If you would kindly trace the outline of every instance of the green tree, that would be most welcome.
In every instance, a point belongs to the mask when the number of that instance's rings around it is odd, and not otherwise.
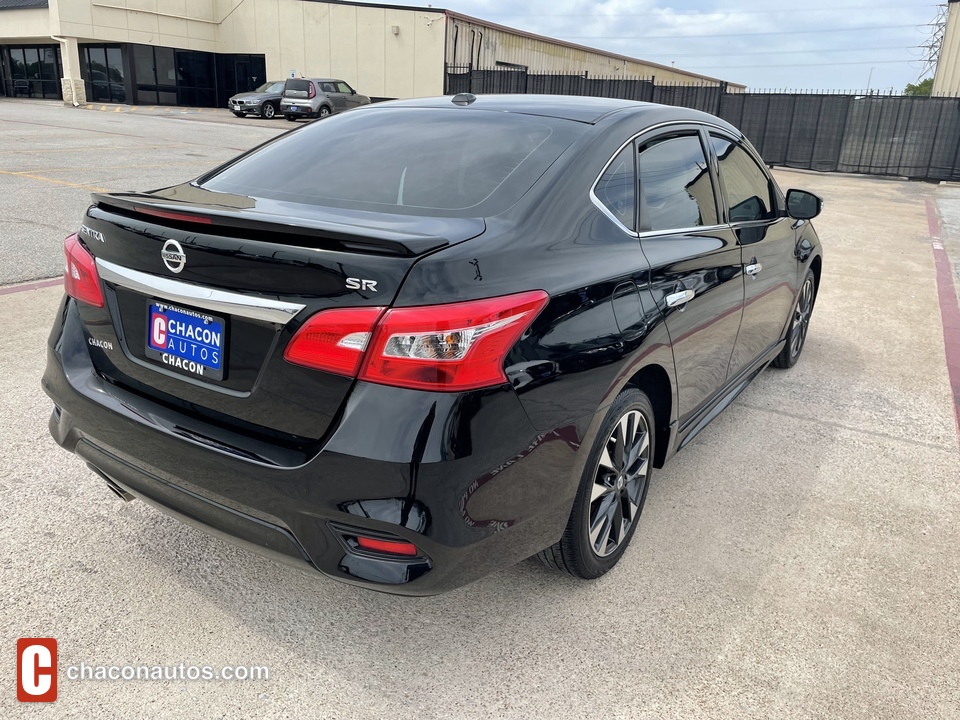
[[[930,96],[932,92],[933,82],[933,78],[928,78],[915,84],[913,83],[908,83],[904,90],[904,95],[913,96]]]

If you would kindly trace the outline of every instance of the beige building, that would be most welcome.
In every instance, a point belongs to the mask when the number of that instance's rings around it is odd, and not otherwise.
[[[948,11],[947,20],[937,65],[933,88],[933,95],[960,97],[960,0],[948,0]]]
[[[447,91],[447,71],[513,70],[544,73],[643,78],[655,77],[658,82],[717,86],[725,83],[715,78],[527,33],[441,9],[320,0],[0,0],[0,57],[3,67],[2,91],[5,95],[62,98],[65,103],[102,102],[211,106],[223,106],[229,96],[264,83],[296,75],[337,77],[375,99],[439,95]],[[742,90],[744,86],[729,84],[731,90]]]

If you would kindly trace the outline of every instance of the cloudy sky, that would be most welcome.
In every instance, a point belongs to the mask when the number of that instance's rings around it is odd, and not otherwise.
[[[916,82],[923,70],[921,46],[930,40],[930,24],[938,17],[936,0],[811,0],[799,4],[772,0],[497,0],[436,0],[432,5],[533,32],[652,61],[719,77],[755,88],[850,89],[876,88],[901,90],[909,82]],[[429,3],[392,0],[394,4],[423,6]]]

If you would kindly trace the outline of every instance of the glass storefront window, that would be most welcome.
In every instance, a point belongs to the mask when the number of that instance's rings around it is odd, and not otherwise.
[[[55,46],[22,46],[16,47],[0,48],[9,58],[9,73],[3,78],[7,95],[14,97],[30,97],[55,99],[61,97],[60,80],[60,61],[59,48]]]
[[[81,47],[81,55],[82,73],[87,85],[87,100],[93,102],[104,102],[121,103],[126,102],[126,90],[124,84],[124,75],[121,49],[117,47],[87,45]]]

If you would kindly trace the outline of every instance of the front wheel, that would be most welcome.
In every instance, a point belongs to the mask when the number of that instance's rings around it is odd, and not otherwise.
[[[261,116],[265,119],[273,119],[276,113],[276,111],[272,103],[267,102],[262,105],[260,112]]]
[[[793,367],[798,361],[804,346],[815,301],[816,291],[814,277],[812,271],[808,270],[800,289],[786,337],[786,342],[782,350],[772,362],[773,367],[784,369]]]
[[[594,579],[609,571],[621,558],[634,534],[644,505],[651,475],[655,446],[655,416],[649,398],[637,388],[627,388],[619,394],[609,410],[589,456],[567,526],[560,541],[537,555],[545,565],[583,579]]]

